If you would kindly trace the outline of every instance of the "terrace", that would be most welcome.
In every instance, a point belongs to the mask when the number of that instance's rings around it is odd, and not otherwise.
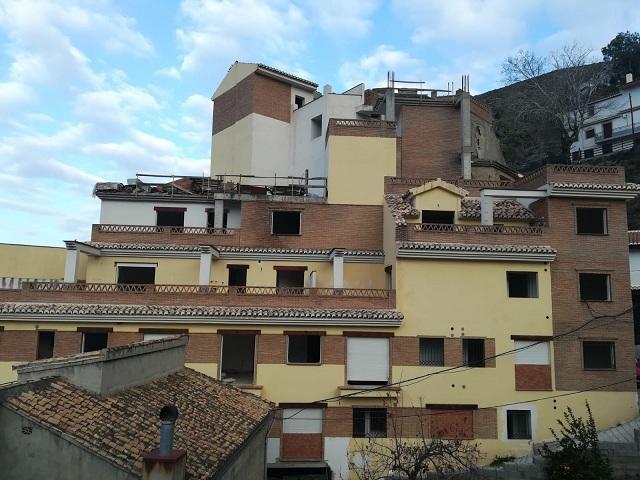
[[[70,303],[87,304],[93,303],[135,305],[181,305],[247,307],[280,307],[342,309],[395,309],[395,291],[382,289],[322,288],[244,286],[240,287],[196,285],[82,283],[42,282],[23,282],[21,288],[0,290],[0,302]]]

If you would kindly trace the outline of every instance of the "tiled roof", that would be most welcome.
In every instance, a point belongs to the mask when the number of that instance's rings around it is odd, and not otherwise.
[[[406,226],[406,218],[419,218],[420,212],[416,209],[405,199],[405,195],[401,194],[385,194],[384,197],[394,219],[396,226]]]
[[[549,246],[529,245],[500,245],[478,244],[444,243],[418,242],[398,242],[398,248],[416,250],[437,250],[442,251],[475,252],[498,253],[513,253],[555,254],[556,250]]]
[[[296,76],[289,73],[264,64],[258,64],[258,67],[290,78],[307,84],[311,86],[318,87],[318,84],[315,83],[301,77]]]
[[[187,451],[186,470],[188,479],[208,479],[267,417],[273,406],[255,396],[223,384],[203,374],[187,368],[154,381],[106,396],[98,396],[77,387],[57,377],[36,382],[32,389],[10,395],[4,402],[5,407],[30,418],[47,428],[64,434],[83,447],[133,473],[142,476],[142,455],[159,445],[159,424],[158,413],[164,405],[175,404],[179,411],[175,433],[175,448]]]
[[[494,220],[533,220],[537,217],[532,212],[517,201],[512,199],[494,200]],[[460,218],[467,219],[477,219],[481,217],[481,212],[480,199],[476,198],[463,198],[461,202]]]
[[[581,189],[592,190],[607,190],[640,191],[640,184],[633,183],[617,184],[586,183],[550,182],[550,185],[555,188]]]
[[[136,250],[157,250],[180,251],[199,251],[199,245],[167,244],[132,243],[119,243],[97,242],[82,242],[93,247],[100,249]]]
[[[60,315],[101,315],[152,316],[213,317],[258,318],[262,317],[277,318],[322,318],[361,319],[381,319],[402,320],[403,316],[399,311],[388,309],[328,309],[306,308],[268,307],[192,306],[134,305],[108,304],[35,303],[0,303],[0,315],[21,314]]]

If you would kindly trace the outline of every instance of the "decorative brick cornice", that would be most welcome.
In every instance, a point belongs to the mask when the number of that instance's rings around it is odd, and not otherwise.
[[[640,192],[640,184],[633,183],[617,184],[583,183],[555,182],[551,182],[546,185],[549,196],[558,197],[585,197],[589,198],[598,197],[616,199],[631,199],[636,197]]]

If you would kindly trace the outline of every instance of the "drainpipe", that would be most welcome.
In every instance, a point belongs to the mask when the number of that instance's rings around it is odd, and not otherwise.
[[[144,468],[143,473],[143,480],[184,480],[186,469],[186,451],[182,450],[175,450],[173,446],[175,426],[175,422],[178,417],[178,410],[176,406],[172,405],[166,405],[161,409],[159,417],[161,422],[160,433],[160,444],[158,448],[144,454],[143,455]]]

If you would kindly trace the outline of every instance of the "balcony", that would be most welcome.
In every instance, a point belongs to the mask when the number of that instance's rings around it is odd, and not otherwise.
[[[551,182],[564,183],[579,183],[612,184],[625,184],[625,178],[624,167],[610,166],[574,165],[564,164],[556,164],[543,166],[515,182],[514,188],[519,189],[528,189],[537,188]]]
[[[491,244],[501,245],[508,244],[531,244],[544,243],[543,239],[546,232],[546,227],[540,226],[516,226],[494,225],[471,225],[449,224],[428,224],[408,224],[407,229],[397,229],[397,240],[404,241],[446,243]]]
[[[239,244],[239,230],[226,228],[192,227],[159,226],[153,225],[127,225],[105,224],[93,224],[92,228],[91,241],[97,242],[114,243],[128,242],[135,243],[168,244],[184,244],[195,245],[213,243],[223,246],[234,246]]]
[[[23,282],[21,289],[0,290],[0,302],[20,302],[100,304],[165,305],[233,306],[344,309],[395,309],[395,291],[379,289],[285,288],[254,286],[241,287],[185,285],[122,284],[42,282]]]
[[[604,132],[595,135],[595,143],[601,143],[607,141],[615,140],[628,137],[631,137],[635,135],[640,135],[640,125],[636,125],[635,128],[628,126],[620,127],[612,129],[611,135],[607,136],[604,135]]]

